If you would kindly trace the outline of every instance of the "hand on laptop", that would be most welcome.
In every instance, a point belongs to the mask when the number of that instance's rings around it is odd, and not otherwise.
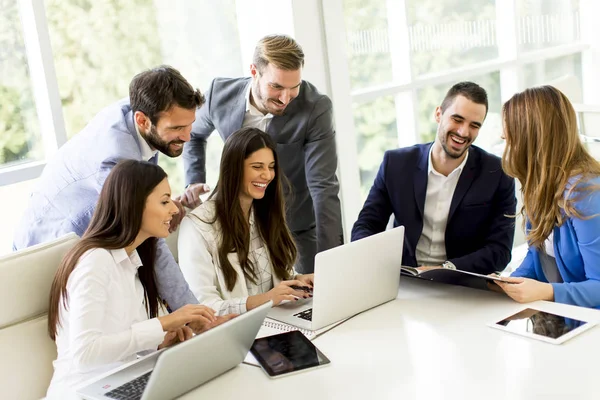
[[[158,347],[159,350],[163,348],[172,346],[173,345],[184,341],[189,339],[193,337],[192,329],[186,326],[181,326],[183,327],[177,329],[173,331],[170,331],[166,333],[163,341]]]
[[[307,285],[311,287],[314,286],[314,274],[299,274],[295,276],[295,279],[302,282]]]
[[[165,332],[174,331],[189,323],[199,323],[205,325],[210,324],[216,321],[215,313],[213,309],[209,307],[197,304],[188,304],[169,314],[158,318]]]
[[[238,314],[229,314],[222,316],[216,316],[215,321],[207,324],[200,322],[192,322],[187,325],[193,330],[195,334],[199,334],[220,325],[238,316]]]
[[[299,280],[287,280],[279,283],[276,287],[265,293],[248,297],[246,304],[247,311],[259,306],[270,300],[273,302],[273,306],[278,306],[283,300],[293,301],[298,300],[301,298],[308,298],[313,296],[309,292],[299,289],[294,289],[293,286],[311,288],[311,286]]]

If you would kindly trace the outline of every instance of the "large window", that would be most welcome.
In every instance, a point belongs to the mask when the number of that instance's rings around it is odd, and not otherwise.
[[[160,64],[168,64],[180,70],[193,86],[205,91],[213,78],[219,76],[235,77],[244,75],[235,0],[214,1],[199,0],[104,2],[69,0],[33,0],[29,2],[14,0],[0,0],[0,194],[3,199],[0,217],[5,227],[0,234],[0,255],[11,250],[13,230],[26,206],[28,194],[33,188],[46,159],[45,147],[61,134],[64,139],[55,142],[54,150],[66,140],[77,134],[101,109],[128,95],[129,82],[136,73]],[[218,168],[223,142],[216,132],[209,139],[207,150],[207,182],[213,188],[218,178]],[[168,173],[174,195],[180,194],[184,185],[182,158],[170,158],[161,154],[159,163]],[[56,127],[43,132],[37,110],[49,106],[44,102],[48,87],[55,87],[57,109],[43,111],[60,121],[58,125],[65,132],[57,132]],[[28,174],[11,174],[16,167],[29,165],[36,161],[38,167]],[[33,58],[38,74],[47,80],[34,82],[28,70]],[[52,68],[48,75],[36,51],[46,54]],[[23,14],[38,17],[21,22]],[[27,32],[36,32],[28,43]],[[32,8],[23,10],[23,3]],[[39,48],[45,38],[47,45]],[[34,88],[43,90],[34,94]]]
[[[586,46],[581,42],[579,0],[476,0],[467,2],[460,0],[342,0],[347,62],[357,147],[357,160],[360,173],[360,196],[364,199],[372,183],[385,150],[414,143],[434,141],[437,126],[434,120],[434,108],[439,105],[450,86],[462,80],[475,81],[487,90],[489,99],[489,113],[475,144],[497,154],[502,152],[500,105],[515,92],[534,85],[553,84],[560,88],[575,102],[582,102],[582,51]]]
[[[67,135],[71,137],[81,130],[94,114],[113,102],[128,95],[128,85],[134,75],[148,68],[161,64],[169,64],[176,68],[196,87],[205,90],[214,76],[242,76],[241,54],[236,19],[234,0],[214,2],[209,0],[195,1],[167,1],[89,2],[82,7],[81,1],[69,0],[46,0],[46,11]],[[159,161],[168,174],[174,194],[180,193],[184,186],[182,157],[173,159],[161,154]],[[216,182],[222,142],[216,134],[211,137],[207,150],[207,177],[212,185]],[[222,45],[214,46],[215,41]]]
[[[432,115],[449,87],[460,80],[476,81],[489,92],[490,110],[475,145],[498,154],[502,151],[500,111],[502,103],[518,91],[534,85],[553,84],[566,93],[575,104],[600,105],[600,79],[597,70],[600,51],[599,27],[596,18],[600,5],[594,0],[307,0],[288,2],[273,0],[194,0],[167,0],[116,2],[81,0],[0,0],[0,187],[13,201],[0,212],[0,220],[11,221],[23,211],[33,179],[38,177],[47,159],[104,107],[126,96],[131,77],[144,69],[163,63],[177,67],[193,85],[204,91],[214,76],[244,76],[257,39],[268,33],[287,33],[297,38],[306,52],[304,77],[332,97],[336,122],[341,192],[346,239],[371,185],[385,150],[433,140],[437,128]],[[207,183],[214,187],[223,142],[215,133],[209,139],[207,155]],[[162,156],[160,163],[168,171],[175,195],[183,188],[182,160]],[[597,106],[580,120],[593,148],[599,135]],[[12,236],[11,230],[2,230],[0,253]]]
[[[32,88],[18,4],[18,0],[0,0],[0,171],[4,168],[20,163],[43,159],[43,148],[40,144],[40,132]]]

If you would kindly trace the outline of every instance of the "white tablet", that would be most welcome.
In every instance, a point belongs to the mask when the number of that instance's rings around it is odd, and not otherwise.
[[[597,323],[572,318],[531,308],[526,308],[508,317],[488,325],[492,327],[539,340],[554,344],[560,344],[581,333],[595,325]]]

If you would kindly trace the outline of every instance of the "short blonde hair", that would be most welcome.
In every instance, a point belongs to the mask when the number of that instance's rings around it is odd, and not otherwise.
[[[304,66],[304,53],[301,46],[291,37],[284,35],[268,35],[259,40],[256,46],[253,58],[253,63],[261,73],[269,63],[280,69],[291,71],[298,70]]]

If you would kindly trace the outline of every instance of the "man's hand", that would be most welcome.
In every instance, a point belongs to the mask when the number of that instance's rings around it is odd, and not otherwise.
[[[510,297],[520,303],[526,303],[541,300],[554,301],[554,294],[552,284],[542,282],[532,279],[527,278],[509,277],[502,278],[507,281],[507,283],[496,281],[494,282]]]
[[[170,233],[174,232],[183,219],[183,218],[186,214],[185,208],[184,207],[178,199],[179,199],[179,197],[175,199],[172,199],[173,203],[177,206],[178,210],[178,213],[173,215],[173,216],[170,223],[169,230]]]
[[[194,332],[194,333],[199,334],[213,328],[226,322],[238,316],[238,314],[229,314],[222,316],[216,316],[216,320],[212,322],[206,323],[202,321],[198,321],[187,324]]]
[[[422,272],[428,271],[431,270],[443,268],[442,266],[420,266],[422,267],[417,267],[416,269]]]
[[[202,202],[200,196],[210,191],[210,187],[206,184],[202,183],[196,183],[188,185],[188,186],[181,195],[175,198],[180,201],[183,206],[189,208],[194,209],[199,206]]]

